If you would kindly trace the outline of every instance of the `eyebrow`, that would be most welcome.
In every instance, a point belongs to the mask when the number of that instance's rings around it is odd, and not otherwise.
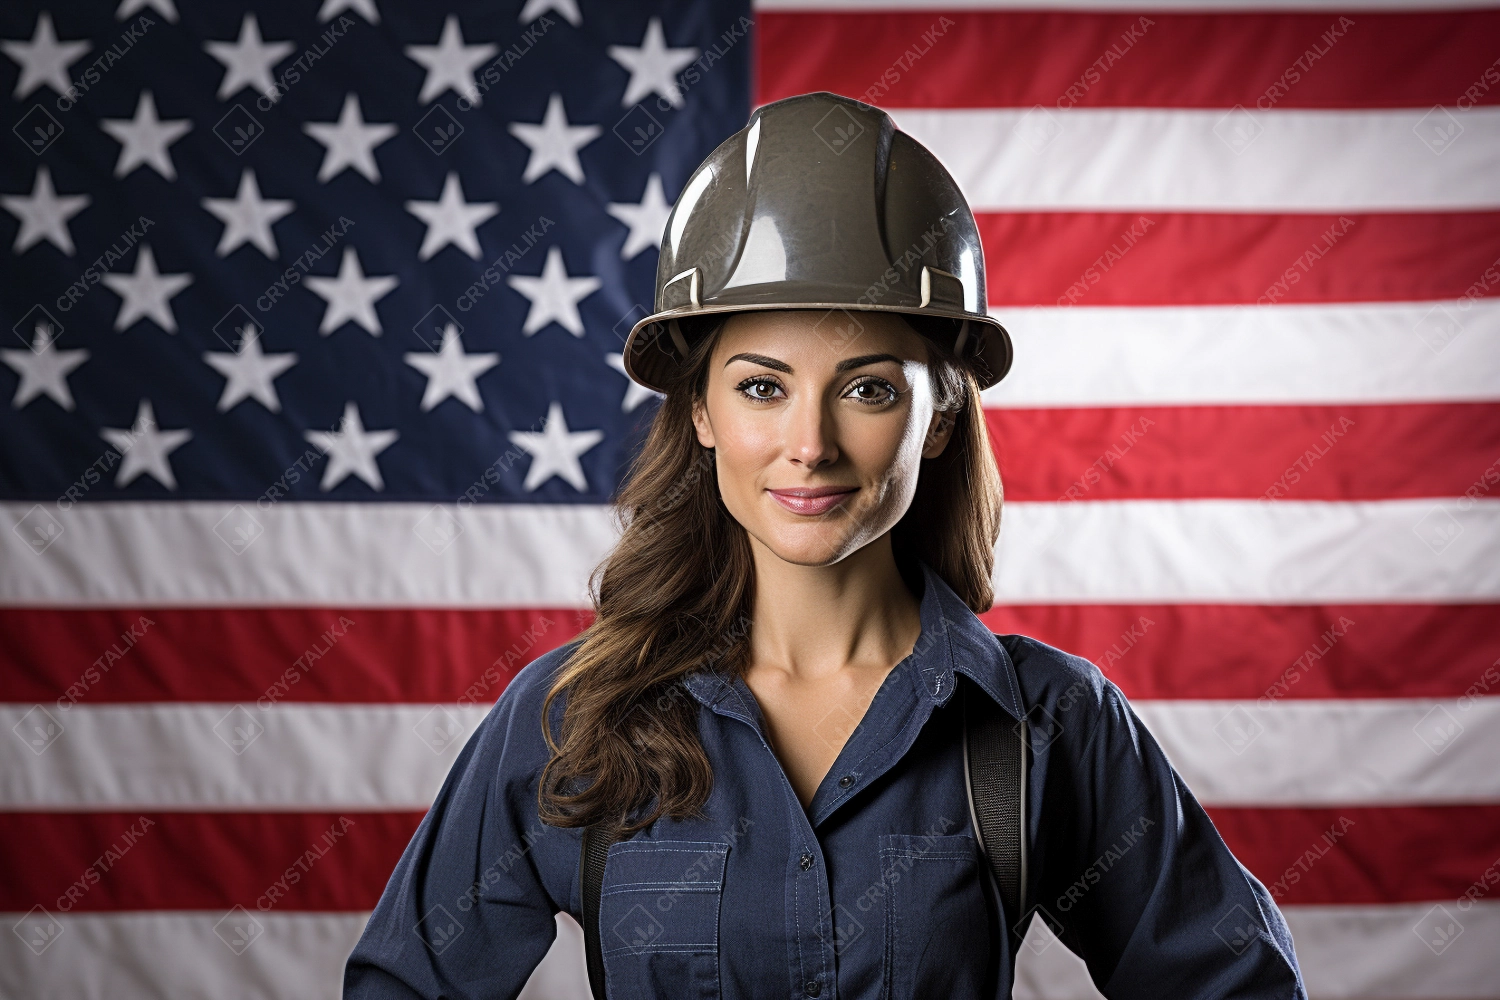
[[[891,361],[901,365],[901,359],[888,353],[858,356],[840,361],[835,365],[835,372],[840,372],[880,362]],[[768,356],[751,353],[739,353],[726,360],[725,366],[737,360],[743,360],[789,374],[793,373],[792,367],[784,362]]]

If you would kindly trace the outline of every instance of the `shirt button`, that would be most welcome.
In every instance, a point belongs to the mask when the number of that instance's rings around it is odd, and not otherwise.
[[[821,992],[821,985],[819,981],[814,980],[807,982],[804,986],[804,992],[807,997],[814,998],[819,996]]]
[[[848,788],[854,783],[855,779],[853,775],[845,775],[839,779],[838,784],[840,788]]]
[[[805,853],[800,857],[799,862],[800,868],[804,871],[810,870],[813,866],[814,862],[812,855]]]

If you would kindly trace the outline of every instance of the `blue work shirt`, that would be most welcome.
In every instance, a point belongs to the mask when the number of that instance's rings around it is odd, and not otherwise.
[[[702,819],[662,820],[609,850],[599,923],[610,998],[973,999],[1010,996],[1015,957],[1004,934],[995,933],[967,802],[955,681],[963,673],[1012,714],[1031,721],[1029,897],[1108,998],[1305,998],[1288,928],[1264,886],[1239,864],[1119,689],[1090,662],[1025,636],[992,634],[937,573],[922,566],[921,632],[912,653],[891,670],[805,810],[769,744],[757,702],[743,681],[702,667],[679,686],[699,702],[698,731],[716,777]],[[516,996],[555,938],[554,913],[566,911],[581,922],[579,830],[547,827],[537,817],[537,781],[548,753],[541,728],[541,701],[577,639],[520,670],[465,747],[392,876],[346,966],[345,998],[510,998]],[[558,731],[561,697],[549,722]]]

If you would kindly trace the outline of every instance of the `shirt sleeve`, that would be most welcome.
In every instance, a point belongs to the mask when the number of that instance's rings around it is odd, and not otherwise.
[[[536,807],[537,780],[548,753],[541,729],[541,703],[563,650],[554,650],[520,670],[458,755],[435,800],[405,850],[346,965],[343,990],[345,1000],[388,998],[516,998],[556,937],[555,913],[572,908],[580,833],[540,824]],[[429,752],[413,739],[413,753]],[[562,702],[561,696],[553,706],[556,719]]]
[[[1042,837],[1051,842],[1037,897],[1039,915],[1087,965],[1097,987],[1111,1000],[1154,1000],[1163,996],[1305,1000],[1306,995],[1287,924],[1266,889],[1231,853],[1203,809],[1117,687],[1103,679],[1095,724],[1076,751],[1065,737],[1051,748]]]

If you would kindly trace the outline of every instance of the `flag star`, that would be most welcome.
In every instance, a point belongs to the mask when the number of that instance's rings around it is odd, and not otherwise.
[[[451,171],[447,176],[439,200],[435,202],[407,201],[404,206],[409,213],[417,217],[428,226],[418,256],[420,260],[426,260],[446,245],[453,244],[474,259],[478,259],[482,254],[475,229],[500,211],[498,203],[466,203],[458,174]]]
[[[173,0],[122,0],[116,11],[116,20],[121,20],[139,11],[149,7],[160,13],[168,22],[177,22],[178,16]]]
[[[248,398],[256,399],[271,412],[280,412],[281,407],[273,381],[296,363],[299,357],[294,353],[264,354],[257,337],[253,335],[253,328],[248,328],[235,352],[204,352],[203,359],[227,379],[217,406],[218,412],[225,412],[242,400]]]
[[[638,47],[612,45],[607,48],[609,56],[631,73],[622,101],[622,106],[630,106],[654,92],[665,98],[675,108],[684,104],[681,88],[676,81],[677,74],[699,56],[697,47],[671,48],[667,45],[660,17],[653,17],[649,20],[642,44]]]
[[[436,353],[420,352],[405,353],[405,362],[425,375],[428,379],[420,406],[424,413],[451,396],[457,398],[475,412],[482,412],[483,406],[476,384],[477,377],[499,363],[499,353],[464,354],[457,330],[452,323],[444,327],[441,347]]]
[[[253,170],[247,167],[243,172],[235,198],[206,198],[202,200],[203,207],[224,222],[225,228],[215,251],[221,258],[245,243],[251,243],[270,259],[276,259],[278,252],[271,225],[293,211],[295,206],[291,200],[262,199]]]
[[[159,274],[150,246],[142,243],[135,271],[131,274],[104,274],[101,280],[112,291],[121,297],[122,302],[114,324],[115,331],[123,330],[142,318],[148,317],[169,333],[177,333],[177,326],[168,300],[186,288],[194,280],[191,274]]]
[[[220,101],[228,98],[246,86],[252,87],[273,100],[277,97],[276,85],[271,72],[272,67],[292,52],[296,46],[290,41],[263,42],[254,13],[246,12],[238,39],[233,43],[218,41],[204,42],[205,49],[225,66],[225,74],[216,96]]]
[[[631,412],[643,402],[654,397],[660,398],[663,394],[642,385],[632,380],[626,371],[622,353],[611,353],[606,356],[606,360],[609,365],[626,377],[628,383],[627,390],[622,403],[621,411],[627,413]]]
[[[508,434],[509,440],[531,454],[533,458],[523,484],[525,491],[533,491],[553,476],[562,478],[581,493],[589,488],[579,461],[581,455],[599,443],[605,435],[601,430],[569,431],[560,403],[553,401],[550,406],[541,432],[525,431],[513,431]]]
[[[366,431],[362,423],[357,404],[350,400],[346,405],[338,432],[305,430],[305,438],[328,454],[329,462],[319,489],[328,492],[353,473],[378,492],[385,487],[375,458],[398,439],[399,433],[394,429]]]
[[[540,276],[512,275],[506,280],[509,285],[530,300],[530,308],[522,329],[523,334],[529,336],[555,320],[576,337],[584,336],[584,326],[578,310],[578,303],[601,286],[601,281],[594,276],[570,277],[566,269],[560,247],[552,246],[549,250]]]
[[[309,276],[303,282],[328,304],[319,328],[320,335],[328,335],[348,321],[354,321],[375,337],[381,335],[382,329],[374,304],[398,286],[398,279],[395,275],[366,277],[360,264],[357,252],[353,247],[347,247],[344,252],[337,277]]]
[[[582,18],[576,0],[527,0],[519,16],[519,23],[527,24],[549,11],[555,12],[575,27],[581,25]]]
[[[66,380],[68,375],[90,358],[90,352],[84,349],[59,350],[55,346],[56,339],[47,324],[38,324],[30,350],[14,349],[0,350],[0,359],[21,377],[11,404],[15,408],[23,407],[32,399],[44,393],[65,410],[74,410],[74,400]]]
[[[440,37],[436,45],[407,45],[404,50],[409,58],[425,67],[426,75],[417,103],[425,104],[449,88],[473,104],[480,104],[480,96],[474,76],[475,69],[498,52],[500,47],[489,43],[465,45],[456,14],[450,14],[446,17]]]
[[[66,67],[86,53],[93,45],[88,39],[62,42],[57,39],[49,12],[42,11],[38,17],[31,41],[11,40],[0,41],[0,49],[20,66],[21,70],[13,96],[18,101],[45,83],[60,95],[66,95],[72,86]]]
[[[114,172],[115,177],[124,176],[140,164],[149,165],[167,180],[176,180],[176,172],[167,148],[192,129],[192,122],[188,120],[161,121],[158,117],[152,93],[146,89],[140,94],[134,120],[106,119],[100,121],[101,128],[123,145]]]
[[[59,196],[54,189],[48,168],[39,164],[31,195],[0,195],[0,204],[21,222],[13,248],[13,253],[20,253],[44,238],[71,257],[75,251],[67,224],[69,219],[91,203],[91,196],[84,194]]]
[[[374,148],[393,137],[398,130],[396,125],[388,123],[367,123],[363,120],[358,96],[352,92],[347,94],[337,123],[307,122],[303,127],[305,132],[327,148],[316,180],[324,183],[346,167],[352,167],[373,183],[380,182],[380,174],[373,155]]]
[[[324,0],[317,17],[318,22],[325,22],[331,19],[334,15],[346,10],[351,10],[362,15],[370,24],[380,24],[380,18],[374,0]]]
[[[602,127],[595,125],[569,125],[561,93],[553,93],[550,97],[542,122],[538,124],[515,122],[509,124],[508,130],[530,148],[530,156],[522,177],[523,182],[529,183],[554,168],[577,184],[583,184],[584,175],[577,151],[601,135]]]
[[[163,430],[158,427],[150,401],[142,398],[134,424],[130,429],[101,428],[100,435],[124,456],[113,485],[122,488],[144,473],[149,475],[169,489],[175,490],[177,485],[168,456],[192,438],[191,432],[185,429]]]
[[[608,213],[628,226],[629,232],[620,252],[621,259],[630,260],[644,250],[659,247],[672,206],[666,201],[660,175],[653,172],[648,179],[642,200],[639,204],[619,203],[608,203],[607,208]]]

